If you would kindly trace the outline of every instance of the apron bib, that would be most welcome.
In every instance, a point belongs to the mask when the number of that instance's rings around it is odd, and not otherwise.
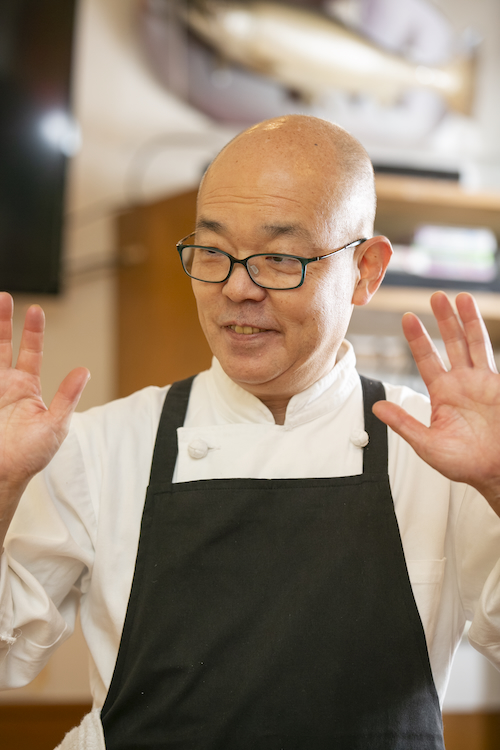
[[[363,379],[365,428],[371,438],[364,452],[363,475],[338,478],[277,480],[239,479],[171,483],[177,454],[177,427],[183,425],[192,379],[174,384],[168,392],[159,427],[143,516],[135,573],[114,675],[101,716],[108,750],[444,750],[441,714],[431,673],[423,629],[410,585],[388,479],[386,426],[372,415],[371,404],[386,396],[382,384]]]

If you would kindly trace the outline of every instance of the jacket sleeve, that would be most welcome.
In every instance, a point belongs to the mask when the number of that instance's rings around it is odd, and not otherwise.
[[[470,643],[500,670],[500,519],[481,496],[471,488],[467,488],[459,515],[456,540],[457,554],[457,565],[460,577],[462,601],[467,618],[472,623],[468,635]]]
[[[80,597],[89,584],[92,567],[96,524],[95,509],[92,504],[83,459],[75,433],[72,429],[60,450],[46,470],[33,479],[22,498],[8,533],[0,563],[0,689],[20,687],[31,681],[45,665],[54,649],[72,634]]]
[[[467,621],[472,623],[469,634],[472,645],[500,669],[500,519],[476,490],[464,484],[449,481],[421,460],[404,440],[389,430],[389,470],[391,485],[411,583],[426,635],[430,659],[436,686],[442,701],[445,693],[452,661]],[[423,424],[428,424],[430,413],[428,399],[407,389],[386,385],[388,399],[402,406]]]

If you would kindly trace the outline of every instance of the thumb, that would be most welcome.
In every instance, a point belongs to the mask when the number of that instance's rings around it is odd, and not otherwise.
[[[423,424],[406,412],[403,408],[398,405],[388,401],[378,401],[373,406],[373,414],[409,443],[418,454],[422,455],[423,449],[427,435],[428,428]]]
[[[50,405],[49,410],[55,421],[59,423],[64,430],[68,429],[71,417],[76,408],[85,387],[90,377],[90,371],[83,367],[79,367],[71,371],[64,379],[61,384]]]

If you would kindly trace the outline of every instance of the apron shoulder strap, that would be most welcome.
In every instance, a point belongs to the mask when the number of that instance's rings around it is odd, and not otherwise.
[[[159,478],[161,482],[172,482],[178,450],[177,439],[177,428],[184,424],[192,384],[195,376],[192,376],[184,380],[173,383],[167,393],[162,410],[154,449],[150,477],[150,483],[154,475],[156,484]]]
[[[373,414],[372,409],[373,404],[386,398],[385,388],[381,382],[360,375],[363,394],[364,408],[364,415],[365,429],[369,437],[369,441],[364,449],[363,466],[363,473],[368,473],[372,474],[381,473],[387,473],[388,469],[388,455],[387,426],[382,422]]]

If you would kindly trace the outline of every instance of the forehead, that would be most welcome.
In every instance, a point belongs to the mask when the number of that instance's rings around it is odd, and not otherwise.
[[[329,240],[338,209],[338,201],[331,180],[323,179],[317,168],[301,159],[288,164],[273,156],[262,154],[251,159],[241,157],[221,159],[212,165],[201,187],[198,200],[197,225],[212,228],[216,231],[233,231],[258,232],[272,237],[285,234],[309,241],[315,237],[321,243],[319,236],[327,234]]]

